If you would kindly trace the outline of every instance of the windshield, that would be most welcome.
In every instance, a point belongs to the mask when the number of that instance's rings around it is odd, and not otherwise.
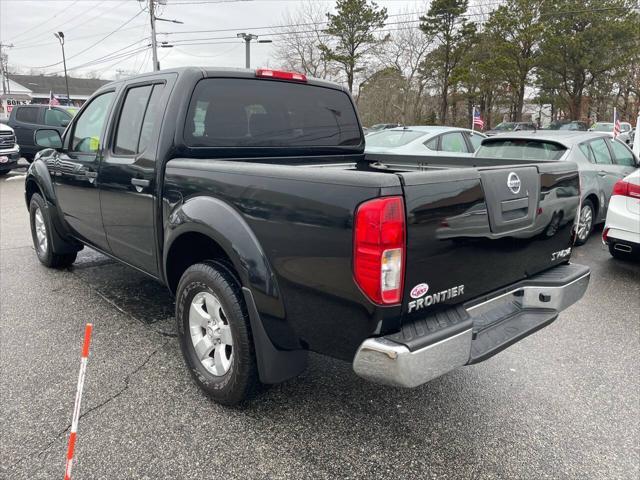
[[[502,122],[495,127],[494,130],[505,131],[511,131],[515,129],[517,124],[513,122]]]
[[[371,146],[376,147],[394,148],[406,145],[412,141],[425,135],[427,133],[408,130],[386,130],[371,135],[366,138],[366,148]]]
[[[592,131],[605,132],[609,132],[613,131],[614,124],[612,123],[600,122],[594,124],[591,128]]]
[[[476,156],[483,158],[502,158],[513,159],[536,160],[559,160],[567,149],[555,143],[537,140],[531,140],[507,139],[496,141],[494,140],[483,143],[477,152]]]

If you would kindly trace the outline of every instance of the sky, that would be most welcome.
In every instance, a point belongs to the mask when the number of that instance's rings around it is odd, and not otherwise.
[[[0,0],[0,43],[4,45],[13,44],[13,48],[3,47],[3,52],[9,54],[9,64],[26,74],[35,68],[49,74],[63,74],[61,47],[53,32],[64,31],[68,72],[70,76],[93,74],[101,78],[114,79],[120,69],[128,73],[151,71],[150,32],[148,11],[142,10],[149,0]],[[245,31],[259,35],[263,39],[272,39],[273,43],[251,43],[251,67],[276,67],[274,51],[278,41],[277,26],[283,24],[283,16],[288,12],[294,12],[302,0],[164,0],[165,5],[160,7],[158,17],[181,21],[185,24],[157,22],[158,41],[176,42],[174,48],[158,48],[158,54],[162,69],[188,65],[230,67],[244,67],[245,57],[244,41],[235,37],[236,33]],[[378,0],[376,4],[387,8],[389,14],[424,11],[424,0]],[[336,0],[313,0],[331,10]]]

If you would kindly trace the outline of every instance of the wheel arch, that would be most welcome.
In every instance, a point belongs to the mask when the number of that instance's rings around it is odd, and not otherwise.
[[[284,308],[276,277],[263,250],[251,228],[236,210],[226,203],[216,198],[202,196],[192,198],[181,204],[173,210],[166,221],[163,255],[164,277],[169,289],[175,294],[181,273],[192,264],[202,260],[219,260],[233,268],[241,286],[250,289],[255,297],[259,312],[284,318]]]

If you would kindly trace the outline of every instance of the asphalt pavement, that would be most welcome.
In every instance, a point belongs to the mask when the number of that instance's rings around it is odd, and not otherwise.
[[[374,385],[357,377],[347,363],[312,354],[308,370],[298,378],[266,390],[259,398],[240,408],[225,408],[210,401],[196,388],[183,364],[173,325],[173,303],[163,286],[86,248],[72,268],[58,271],[41,267],[33,251],[23,193],[23,172],[18,171],[0,180],[0,479],[50,479],[63,477],[66,445],[73,407],[84,323],[93,322],[94,332],[87,372],[73,474],[75,479],[303,479],[369,478],[534,479],[638,479],[640,471],[640,264],[613,260],[595,235],[586,246],[576,249],[572,260],[592,267],[592,279],[585,298],[562,314],[558,321],[485,362],[452,372],[412,391]]]

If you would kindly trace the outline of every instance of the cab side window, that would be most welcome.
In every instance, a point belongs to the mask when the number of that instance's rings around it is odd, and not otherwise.
[[[611,146],[614,156],[614,160],[616,164],[624,166],[630,166],[632,167],[636,165],[635,159],[632,152],[623,144],[616,140],[608,140],[610,146]]]
[[[160,101],[165,84],[157,84],[132,88],[128,90],[120,113],[114,146],[114,155],[135,155],[145,150],[149,144],[152,132],[160,111]]]
[[[136,152],[143,118],[152,88],[151,84],[145,86],[132,88],[127,91],[123,106],[120,113],[114,147],[114,154],[119,155],[134,155]]]
[[[107,92],[93,99],[89,105],[82,111],[75,123],[71,141],[71,151],[81,153],[95,153],[99,150],[102,138],[103,129],[110,106],[115,96],[115,92]]]
[[[590,145],[594,155],[595,161],[598,164],[612,164],[612,161],[609,150],[604,139],[599,137],[598,139],[591,141]]]

